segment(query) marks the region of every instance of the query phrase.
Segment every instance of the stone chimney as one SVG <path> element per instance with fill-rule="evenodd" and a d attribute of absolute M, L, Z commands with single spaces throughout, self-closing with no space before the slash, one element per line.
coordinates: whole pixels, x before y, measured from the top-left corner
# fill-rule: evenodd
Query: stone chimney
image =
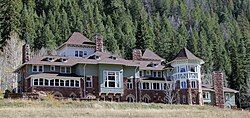
<path fill-rule="evenodd" d="M 30 59 L 30 51 L 31 53 L 30 49 L 30 45 L 28 44 L 24 44 L 22 48 L 22 63 L 28 62 Z"/>
<path fill-rule="evenodd" d="M 133 56 L 133 60 L 140 60 L 142 56 L 142 51 L 139 49 L 133 49 L 132 56 Z"/>
<path fill-rule="evenodd" d="M 96 45 L 96 51 L 103 52 L 103 47 L 104 49 L 103 44 L 103 37 L 100 35 L 98 34 L 94 36 L 95 41 Z"/>
<path fill-rule="evenodd" d="M 217 106 L 221 108 L 224 108 L 224 101 L 223 86 L 223 73 L 221 72 L 216 71 L 212 73 L 213 83 L 213 87 L 215 91 L 215 106 Z"/>

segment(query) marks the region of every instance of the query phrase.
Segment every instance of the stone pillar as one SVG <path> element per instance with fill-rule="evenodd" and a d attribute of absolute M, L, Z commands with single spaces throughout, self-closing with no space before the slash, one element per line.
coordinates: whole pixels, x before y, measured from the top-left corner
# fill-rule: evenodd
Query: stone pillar
<path fill-rule="evenodd" d="M 132 54 L 133 58 L 133 60 L 140 60 L 142 56 L 142 51 L 139 49 L 134 49 Z"/>
<path fill-rule="evenodd" d="M 96 51 L 103 52 L 103 37 L 102 36 L 97 34 L 97 35 L 94 36 L 96 45 Z"/>
<path fill-rule="evenodd" d="M 221 72 L 215 71 L 217 72 L 213 72 L 212 76 L 213 80 L 213 85 L 215 92 L 215 106 L 217 106 L 221 108 L 224 108 L 224 101 L 223 86 L 223 73 Z"/>
<path fill-rule="evenodd" d="M 187 91 L 187 101 L 189 105 L 192 105 L 192 94 L 191 85 L 191 81 L 189 80 L 187 80 L 187 88 L 188 86 Z"/>
<path fill-rule="evenodd" d="M 179 103 L 180 105 L 181 98 L 180 100 L 181 95 L 180 86 L 180 81 L 178 79 L 175 84 L 175 88 L 177 96 L 176 100 L 178 105 Z"/>
<path fill-rule="evenodd" d="M 84 98 L 85 96 L 84 97 L 83 92 L 84 88 L 83 90 L 84 85 L 83 78 L 81 78 L 80 81 L 80 98 Z"/>
<path fill-rule="evenodd" d="M 30 45 L 28 44 L 24 44 L 22 48 L 22 63 L 28 62 L 30 59 L 30 51 L 31 53 L 30 49 Z"/>

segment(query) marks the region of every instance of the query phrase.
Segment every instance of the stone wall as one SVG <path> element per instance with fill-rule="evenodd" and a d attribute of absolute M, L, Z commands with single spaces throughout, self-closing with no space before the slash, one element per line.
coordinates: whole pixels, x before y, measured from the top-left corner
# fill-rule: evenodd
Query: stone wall
<path fill-rule="evenodd" d="M 212 76 L 213 80 L 213 84 L 215 95 L 215 106 L 217 106 L 221 108 L 224 108 L 224 102 L 223 87 L 223 73 L 221 72 L 213 72 Z"/>

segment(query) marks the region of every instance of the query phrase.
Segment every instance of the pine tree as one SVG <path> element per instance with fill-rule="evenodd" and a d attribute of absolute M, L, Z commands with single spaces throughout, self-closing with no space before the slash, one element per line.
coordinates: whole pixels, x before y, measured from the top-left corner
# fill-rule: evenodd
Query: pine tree
<path fill-rule="evenodd" d="M 112 22 L 112 20 L 110 16 L 108 16 L 106 28 L 106 37 L 104 41 L 104 44 L 108 51 L 112 52 L 113 53 L 119 53 L 117 52 L 119 48 L 118 48 L 116 39 L 114 37 L 114 30 L 115 32 L 114 26 Z"/>

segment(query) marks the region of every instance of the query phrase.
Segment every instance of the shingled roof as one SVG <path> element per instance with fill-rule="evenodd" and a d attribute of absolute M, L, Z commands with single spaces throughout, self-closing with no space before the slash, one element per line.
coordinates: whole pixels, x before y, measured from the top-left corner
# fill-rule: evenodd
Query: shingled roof
<path fill-rule="evenodd" d="M 79 32 L 74 32 L 68 39 L 67 41 L 57 48 L 59 49 L 66 44 L 73 44 L 78 45 L 89 44 L 87 45 L 91 44 L 89 45 L 95 45 L 95 43 L 90 40 L 82 34 Z"/>
<path fill-rule="evenodd" d="M 203 63 L 205 62 L 201 59 L 197 57 L 186 48 L 181 49 L 180 51 L 175 57 L 173 61 L 184 60 L 198 60 L 202 62 Z"/>
<path fill-rule="evenodd" d="M 148 49 L 146 49 L 143 54 L 141 58 L 145 60 L 166 60 L 160 57 L 160 56 L 156 54 L 152 51 Z"/>

